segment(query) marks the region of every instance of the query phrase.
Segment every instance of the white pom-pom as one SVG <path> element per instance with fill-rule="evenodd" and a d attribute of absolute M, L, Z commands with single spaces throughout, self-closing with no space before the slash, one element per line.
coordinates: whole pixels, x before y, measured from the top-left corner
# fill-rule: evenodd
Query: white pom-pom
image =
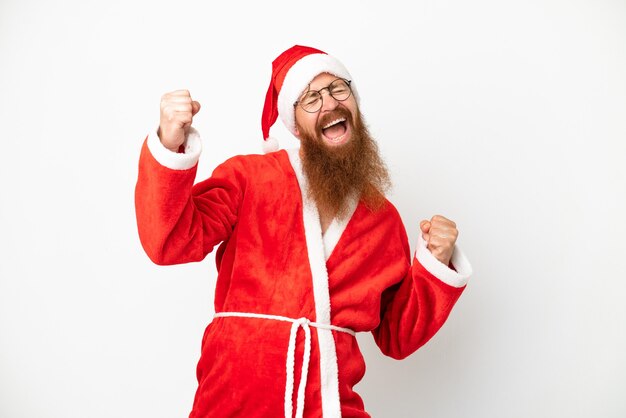
<path fill-rule="evenodd" d="M 264 140 L 263 147 L 263 151 L 265 154 L 273 152 L 278 151 L 279 147 L 279 144 L 277 138 L 271 136 Z"/>

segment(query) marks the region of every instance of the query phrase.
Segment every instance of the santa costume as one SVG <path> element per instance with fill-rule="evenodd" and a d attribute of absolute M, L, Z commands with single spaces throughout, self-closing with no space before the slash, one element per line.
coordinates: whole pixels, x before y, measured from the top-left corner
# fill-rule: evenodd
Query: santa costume
<path fill-rule="evenodd" d="M 147 254 L 155 263 L 165 265 L 200 261 L 217 246 L 216 261 L 218 272 L 215 294 L 215 316 L 205 330 L 197 371 L 198 387 L 190 417 L 369 417 L 360 396 L 352 389 L 364 376 L 365 365 L 354 334 L 370 331 L 383 354 L 401 360 L 422 346 L 440 329 L 464 289 L 472 268 L 457 246 L 448 267 L 432 256 L 420 234 L 415 255 L 411 256 L 405 228 L 395 207 L 387 200 L 382 208 L 374 211 L 358 200 L 349 202 L 349 217 L 334 220 L 323 234 L 317 206 L 306 194 L 307 185 L 298 150 L 269 152 L 263 155 L 235 156 L 217 167 L 209 178 L 194 185 L 201 144 L 198 132 L 192 128 L 181 153 L 173 153 L 163 146 L 155 132 L 147 136 L 141 151 L 136 192 L 136 212 L 140 239 Z M 269 129 L 279 115 L 289 130 L 294 131 L 294 103 L 313 77 L 324 72 L 352 80 L 342 63 L 321 51 L 297 45 L 281 54 L 273 63 L 273 72 L 262 118 L 263 137 L 269 140 Z M 358 98 L 353 82 L 353 94 Z"/>

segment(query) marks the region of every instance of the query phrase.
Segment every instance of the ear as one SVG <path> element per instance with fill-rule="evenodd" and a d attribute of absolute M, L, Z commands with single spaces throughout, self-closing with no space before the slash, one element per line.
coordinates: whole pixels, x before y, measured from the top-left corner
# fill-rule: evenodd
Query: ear
<path fill-rule="evenodd" d="M 300 133 L 298 128 L 297 115 L 295 110 L 294 115 L 294 125 L 295 123 L 293 134 L 298 138 L 296 139 L 301 140 L 300 135 Z"/>

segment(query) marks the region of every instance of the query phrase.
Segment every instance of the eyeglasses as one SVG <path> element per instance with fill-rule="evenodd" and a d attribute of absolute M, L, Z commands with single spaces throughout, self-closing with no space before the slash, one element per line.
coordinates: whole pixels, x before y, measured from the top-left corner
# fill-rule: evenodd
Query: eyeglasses
<path fill-rule="evenodd" d="M 319 111 L 323 104 L 322 90 L 327 90 L 331 97 L 338 101 L 344 101 L 349 98 L 352 92 L 350 87 L 351 81 L 339 78 L 330 83 L 328 86 L 319 90 L 309 90 L 303 94 L 303 95 L 299 100 L 294 103 L 294 107 L 300 105 L 303 110 L 309 113 L 315 113 Z"/>

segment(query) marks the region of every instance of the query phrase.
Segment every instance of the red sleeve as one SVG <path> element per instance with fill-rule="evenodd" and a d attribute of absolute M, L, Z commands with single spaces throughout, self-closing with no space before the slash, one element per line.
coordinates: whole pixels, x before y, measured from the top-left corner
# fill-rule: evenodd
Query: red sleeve
<path fill-rule="evenodd" d="M 200 261 L 219 243 L 228 239 L 234 227 L 245 184 L 245 180 L 238 164 L 230 160 L 216 168 L 210 178 L 194 186 L 197 165 L 187 170 L 174 170 L 163 166 L 157 162 L 144 141 L 140 157 L 138 178 L 135 191 L 135 205 L 139 236 L 144 250 L 153 262 L 160 265 L 168 265 Z"/>
<path fill-rule="evenodd" d="M 423 345 L 439 330 L 446 320 L 465 287 L 455 287 L 443 282 L 428 272 L 415 257 L 403 280 L 387 289 L 383 292 L 381 304 L 381 323 L 372 332 L 376 343 L 384 354 L 395 359 L 402 359 L 410 355 Z"/>

